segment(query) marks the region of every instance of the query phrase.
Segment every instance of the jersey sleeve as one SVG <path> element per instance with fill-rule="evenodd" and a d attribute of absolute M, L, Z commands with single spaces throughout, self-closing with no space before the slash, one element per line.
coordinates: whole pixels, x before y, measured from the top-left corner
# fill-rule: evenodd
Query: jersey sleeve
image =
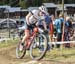
<path fill-rule="evenodd" d="M 44 20 L 45 18 L 45 16 L 40 16 L 40 20 Z"/>

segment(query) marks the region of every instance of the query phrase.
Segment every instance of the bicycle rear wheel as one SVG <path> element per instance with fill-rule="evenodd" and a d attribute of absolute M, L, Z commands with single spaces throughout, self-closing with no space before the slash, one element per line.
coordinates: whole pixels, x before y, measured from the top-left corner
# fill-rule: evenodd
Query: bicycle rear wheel
<path fill-rule="evenodd" d="M 20 41 L 17 46 L 16 49 L 16 57 L 20 59 L 22 59 L 26 53 L 26 49 L 23 42 L 22 44 L 21 41 Z"/>
<path fill-rule="evenodd" d="M 30 49 L 30 54 L 31 58 L 35 60 L 39 60 L 43 58 L 46 52 L 47 48 L 47 37 L 43 34 L 39 34 L 35 36 L 37 37 L 34 38 L 34 42 L 31 44 Z"/>

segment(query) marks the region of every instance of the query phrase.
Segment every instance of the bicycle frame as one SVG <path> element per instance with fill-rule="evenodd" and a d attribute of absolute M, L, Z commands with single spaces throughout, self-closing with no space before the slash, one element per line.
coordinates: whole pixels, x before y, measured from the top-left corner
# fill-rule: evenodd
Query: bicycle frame
<path fill-rule="evenodd" d="M 46 52 L 46 49 L 47 49 L 47 39 L 43 32 L 42 32 L 42 30 L 40 32 L 39 27 L 35 27 L 29 36 L 27 38 L 25 38 L 25 43 L 23 42 L 24 45 L 22 45 L 22 39 L 21 42 L 19 42 L 18 46 L 17 46 L 17 48 L 16 48 L 16 56 L 17 58 L 23 58 L 26 53 L 26 50 L 30 50 L 30 55 L 32 59 L 38 60 L 44 57 L 43 56 L 45 55 Z M 36 50 L 38 48 L 38 51 L 37 52 L 39 52 L 39 56 L 34 55 L 35 53 L 32 53 L 33 51 L 32 51 L 33 49 Z M 41 48 L 43 46 L 43 44 L 40 45 L 38 45 L 39 43 L 45 43 L 44 49 L 43 52 L 40 54 L 40 52 L 39 51 L 42 50 L 42 48 Z M 39 40 L 38 39 L 40 39 L 40 37 L 43 37 L 45 39 L 44 42 L 41 41 Z M 34 56 L 36 56 L 35 58 Z M 37 39 L 37 38 L 39 38 Z M 29 32 L 29 31 L 28 31 Z M 37 40 L 38 40 L 38 41 Z M 39 42 L 38 41 L 39 41 Z"/>
<path fill-rule="evenodd" d="M 30 49 L 29 48 L 33 41 L 35 36 L 36 36 L 36 35 L 38 31 L 38 27 L 36 27 L 32 30 L 34 31 L 30 34 L 30 37 L 29 35 L 25 41 L 26 41 L 26 49 Z"/>

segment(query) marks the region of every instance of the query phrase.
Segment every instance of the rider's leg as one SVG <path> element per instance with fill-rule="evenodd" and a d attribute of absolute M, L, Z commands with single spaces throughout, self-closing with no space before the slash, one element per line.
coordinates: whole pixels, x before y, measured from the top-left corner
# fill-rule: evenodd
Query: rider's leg
<path fill-rule="evenodd" d="M 27 30 L 29 29 L 25 30 L 25 34 L 22 40 L 22 42 L 25 42 L 25 40 L 29 35 L 29 30 Z"/>
<path fill-rule="evenodd" d="M 23 46 L 25 42 L 25 44 L 26 45 L 25 41 L 26 43 L 26 40 L 25 40 L 29 35 L 29 30 L 25 30 L 25 34 L 23 38 L 22 37 L 22 41 L 20 47 L 20 51 L 24 50 L 23 49 Z"/>

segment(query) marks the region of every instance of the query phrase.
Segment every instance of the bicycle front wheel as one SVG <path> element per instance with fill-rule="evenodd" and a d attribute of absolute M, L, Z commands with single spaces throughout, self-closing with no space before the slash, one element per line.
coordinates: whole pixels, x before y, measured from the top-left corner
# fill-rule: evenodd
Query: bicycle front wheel
<path fill-rule="evenodd" d="M 26 49 L 23 42 L 22 44 L 21 41 L 20 41 L 17 46 L 16 49 L 16 57 L 20 59 L 22 59 L 26 53 Z"/>
<path fill-rule="evenodd" d="M 35 37 L 33 42 L 30 47 L 30 54 L 31 58 L 35 60 L 39 60 L 43 58 L 46 52 L 47 48 L 47 37 L 43 34 L 37 34 L 39 35 L 35 35 L 37 36 Z"/>

